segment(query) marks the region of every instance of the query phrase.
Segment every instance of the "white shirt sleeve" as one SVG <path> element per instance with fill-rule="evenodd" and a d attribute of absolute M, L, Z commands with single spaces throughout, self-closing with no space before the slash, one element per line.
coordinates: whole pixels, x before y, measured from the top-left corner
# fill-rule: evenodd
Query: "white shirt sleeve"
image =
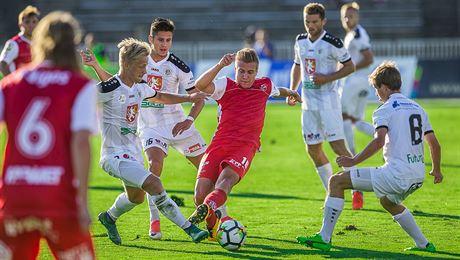
<path fill-rule="evenodd" d="M 433 129 L 429 121 L 427 113 L 424 110 L 423 116 L 422 123 L 423 121 L 422 125 L 424 134 L 429 134 L 427 133 L 433 132 Z M 0 116 L 0 121 L 1 119 L 1 114 Z M 1 105 L 1 100 L 0 103 Z"/>
<path fill-rule="evenodd" d="M 4 108 L 5 104 L 3 92 L 2 92 L 0 88 L 0 122 L 3 122 L 4 120 Z"/>
<path fill-rule="evenodd" d="M 187 91 L 191 90 L 194 86 L 195 84 L 195 80 L 192 72 L 191 71 L 187 73 L 184 72 L 179 69 L 180 73 L 179 74 L 179 81 L 181 86 Z"/>
<path fill-rule="evenodd" d="M 273 97 L 275 96 L 275 97 L 280 95 L 280 92 L 277 86 L 271 81 L 271 86 L 272 86 L 270 95 L 268 96 Z"/>
<path fill-rule="evenodd" d="M 298 41 L 296 40 L 294 48 L 294 55 L 295 55 L 294 59 L 294 63 L 297 64 L 301 64 L 301 59 L 299 55 L 299 48 Z"/>
<path fill-rule="evenodd" d="M 382 127 L 386 127 L 388 130 L 389 120 L 389 114 L 392 112 L 386 110 L 382 104 L 382 106 L 375 111 L 374 110 L 373 117 L 373 123 L 374 129 L 376 129 Z"/>
<path fill-rule="evenodd" d="M 141 94 L 142 99 L 144 99 L 154 97 L 157 95 L 157 91 L 152 88 L 146 83 L 140 83 L 139 86 L 139 90 Z"/>
<path fill-rule="evenodd" d="M 0 55 L 0 61 L 3 61 L 7 63 L 7 64 L 11 64 L 18 56 L 19 50 L 19 48 L 16 42 L 11 40 L 8 40 L 5 45 Z"/>
<path fill-rule="evenodd" d="M 227 84 L 227 77 L 222 77 L 215 80 L 213 81 L 215 88 L 214 92 L 211 94 L 211 98 L 215 99 L 213 100 L 217 100 L 221 99 L 225 92 Z"/>
<path fill-rule="evenodd" d="M 85 85 L 79 93 L 76 99 L 72 108 L 71 129 L 72 132 L 76 132 L 82 130 L 88 130 L 92 133 L 97 133 L 96 96 L 96 90 L 95 82 L 91 81 Z"/>
<path fill-rule="evenodd" d="M 334 53 L 335 59 L 339 62 L 343 63 L 349 60 L 351 60 L 351 57 L 347 50 L 343 45 L 341 48 L 335 48 L 334 46 Z"/>
<path fill-rule="evenodd" d="M 370 39 L 367 33 L 363 30 L 362 29 L 362 33 L 361 38 L 359 42 L 359 51 L 363 51 L 371 48 Z"/>

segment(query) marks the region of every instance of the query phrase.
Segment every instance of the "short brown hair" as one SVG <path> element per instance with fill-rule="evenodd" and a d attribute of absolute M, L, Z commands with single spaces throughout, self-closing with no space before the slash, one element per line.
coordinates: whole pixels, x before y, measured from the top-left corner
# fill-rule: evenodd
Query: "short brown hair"
<path fill-rule="evenodd" d="M 371 73 L 368 79 L 369 83 L 376 88 L 380 88 L 382 84 L 385 84 L 389 89 L 394 90 L 399 90 L 402 84 L 400 72 L 396 66 L 395 62 L 391 61 L 384 61 Z"/>
<path fill-rule="evenodd" d="M 344 14 L 348 9 L 352 9 L 356 11 L 357 12 L 359 11 L 360 7 L 358 3 L 356 2 L 350 2 L 352 3 L 347 3 L 343 5 L 342 4 L 341 10 L 341 14 Z"/>
<path fill-rule="evenodd" d="M 254 49 L 248 48 L 243 48 L 236 53 L 235 61 L 237 61 L 239 60 L 244 62 L 247 63 L 255 62 L 257 65 L 257 69 L 259 64 L 259 59 L 257 53 Z"/>
<path fill-rule="evenodd" d="M 18 18 L 18 25 L 19 23 L 20 25 L 24 18 L 31 16 L 37 16 L 37 18 L 40 14 L 39 9 L 31 5 L 29 5 L 19 13 Z"/>
<path fill-rule="evenodd" d="M 174 22 L 171 20 L 166 18 L 158 17 L 152 21 L 152 22 L 150 30 L 150 35 L 153 36 L 159 32 L 161 31 L 174 32 L 175 28 Z"/>
<path fill-rule="evenodd" d="M 322 21 L 325 17 L 325 9 L 323 5 L 319 3 L 308 3 L 304 8 L 304 15 L 305 13 L 310 15 L 319 14 Z"/>
<path fill-rule="evenodd" d="M 78 55 L 76 51 L 77 46 L 80 42 L 81 38 L 81 33 L 78 21 L 68 12 L 56 11 L 45 16 L 38 24 L 32 35 L 32 55 L 34 63 L 39 63 L 45 60 L 51 60 L 54 65 L 72 70 L 79 71 L 80 67 Z"/>

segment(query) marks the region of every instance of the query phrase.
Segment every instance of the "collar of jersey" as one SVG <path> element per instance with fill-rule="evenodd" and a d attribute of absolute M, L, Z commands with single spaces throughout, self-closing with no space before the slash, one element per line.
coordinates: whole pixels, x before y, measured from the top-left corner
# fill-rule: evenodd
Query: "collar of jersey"
<path fill-rule="evenodd" d="M 157 62 L 156 63 L 150 55 L 149 56 L 149 60 L 153 65 L 158 66 L 169 59 L 170 55 L 170 54 L 169 50 L 165 58 Z"/>
<path fill-rule="evenodd" d="M 127 86 L 121 79 L 118 73 L 115 75 L 116 79 L 120 82 L 120 84 L 122 87 L 127 89 L 130 90 L 134 89 L 134 88 L 137 83 L 134 83 L 132 87 Z"/>
<path fill-rule="evenodd" d="M 325 32 L 327 31 L 323 29 L 323 33 L 313 42 L 312 43 L 309 37 L 307 37 L 307 39 L 311 45 L 314 45 L 318 43 L 324 36 L 327 32 Z"/>
<path fill-rule="evenodd" d="M 19 32 L 21 33 L 18 33 L 19 37 L 24 41 L 28 43 L 30 46 L 31 42 L 28 38 L 25 37 L 23 32 Z"/>

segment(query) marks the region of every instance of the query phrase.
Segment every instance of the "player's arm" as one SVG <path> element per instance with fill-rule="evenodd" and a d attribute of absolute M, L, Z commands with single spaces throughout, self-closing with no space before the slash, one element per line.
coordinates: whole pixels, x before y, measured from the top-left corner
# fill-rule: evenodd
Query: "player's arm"
<path fill-rule="evenodd" d="M 301 71 L 300 64 L 298 64 L 294 62 L 291 68 L 290 77 L 290 90 L 294 91 L 296 92 L 300 83 L 301 79 Z M 291 106 L 293 106 L 296 104 L 296 100 L 292 96 L 288 96 L 286 100 L 287 104 Z"/>
<path fill-rule="evenodd" d="M 336 160 L 337 164 L 342 167 L 351 167 L 360 163 L 371 157 L 373 155 L 383 147 L 385 143 L 385 137 L 388 131 L 387 127 L 378 127 L 374 135 L 374 139 L 365 147 L 363 151 L 357 154 L 353 157 L 343 156 L 339 156 Z"/>
<path fill-rule="evenodd" d="M 4 77 L 10 74 L 11 72 L 9 66 L 5 61 L 1 61 L 0 64 L 0 70 Z"/>
<path fill-rule="evenodd" d="M 373 62 L 373 54 L 371 50 L 371 49 L 367 48 L 369 49 L 362 50 L 361 53 L 363 55 L 361 61 L 356 64 L 355 65 L 355 70 L 358 70 L 369 67 Z"/>
<path fill-rule="evenodd" d="M 192 106 L 189 113 L 187 117 L 184 121 L 179 122 L 173 127 L 172 131 L 172 135 L 175 136 L 182 133 L 191 127 L 193 123 L 201 111 L 204 106 L 205 102 L 204 100 L 200 100 L 192 104 Z M 196 88 L 196 87 L 186 92 L 190 94 L 197 93 L 199 92 Z"/>
<path fill-rule="evenodd" d="M 112 77 L 112 75 L 103 69 L 97 61 L 97 60 L 94 54 L 90 49 L 86 48 L 85 50 L 80 50 L 80 55 L 82 59 L 82 63 L 85 65 L 92 67 L 98 77 L 101 81 L 105 81 Z"/>
<path fill-rule="evenodd" d="M 156 103 L 167 104 L 175 104 L 189 102 L 193 103 L 203 101 L 208 95 L 204 93 L 199 92 L 190 94 L 176 94 L 161 92 L 156 92 L 155 96 L 146 99 L 148 100 L 148 101 Z"/>
<path fill-rule="evenodd" d="M 293 100 L 294 103 L 297 102 L 301 103 L 302 101 L 301 97 L 300 96 L 296 90 L 293 90 L 282 87 L 278 87 L 279 93 L 279 95 L 274 97 L 284 98 L 288 98 L 288 100 Z"/>
<path fill-rule="evenodd" d="M 434 184 L 442 182 L 443 178 L 443 176 L 441 172 L 440 164 L 441 158 L 441 147 L 433 131 L 425 134 L 425 141 L 428 143 L 432 162 L 432 169 L 430 173 L 430 175 L 434 176 Z"/>
<path fill-rule="evenodd" d="M 224 55 L 218 63 L 209 69 L 205 72 L 197 79 L 195 83 L 195 87 L 199 90 L 208 94 L 213 94 L 215 90 L 215 86 L 213 82 L 213 81 L 221 70 L 225 67 L 229 65 L 234 61 L 236 53 L 229 53 Z"/>

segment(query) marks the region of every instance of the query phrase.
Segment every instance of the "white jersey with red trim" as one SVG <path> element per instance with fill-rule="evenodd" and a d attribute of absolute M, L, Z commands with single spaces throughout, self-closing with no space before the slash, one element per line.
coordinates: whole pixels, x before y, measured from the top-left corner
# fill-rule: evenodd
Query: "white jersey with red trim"
<path fill-rule="evenodd" d="M 137 117 L 142 101 L 147 98 L 156 96 L 157 92 L 145 83 L 139 83 L 129 87 L 122 82 L 117 74 L 108 80 L 98 84 L 99 93 L 98 94 L 98 101 L 103 105 L 102 122 L 102 139 L 101 162 L 108 156 L 121 155 L 127 154 L 134 157 L 142 162 L 142 156 L 140 142 L 137 136 Z"/>
<path fill-rule="evenodd" d="M 179 93 L 179 87 L 182 86 L 186 91 L 194 89 L 194 79 L 193 74 L 187 65 L 172 53 L 168 53 L 167 57 L 160 61 L 156 62 L 149 56 L 147 68 L 147 72 L 144 76 L 144 79 L 152 89 L 163 92 L 176 94 Z M 182 106 L 179 104 L 158 104 L 147 101 L 143 101 L 141 107 L 139 121 L 139 127 L 142 132 L 142 128 L 154 128 L 154 127 L 174 124 L 182 121 L 186 119 Z"/>
<path fill-rule="evenodd" d="M 302 109 L 307 110 L 341 109 L 340 100 L 339 96 L 337 92 L 339 82 L 335 81 L 318 86 L 311 81 L 311 76 L 316 73 L 327 74 L 334 73 L 337 69 L 338 62 L 345 63 L 351 59 L 341 40 L 331 35 L 324 30 L 320 37 L 312 43 L 308 37 L 308 33 L 300 34 L 297 36 L 294 47 L 295 51 L 295 56 L 294 63 L 300 65 L 301 71 L 302 100 L 303 98 Z"/>
<path fill-rule="evenodd" d="M 383 149 L 383 153 L 385 164 L 396 170 L 392 173 L 399 179 L 423 178 L 425 173 L 424 154 L 424 135 L 433 131 L 427 115 L 423 108 L 414 101 L 409 99 L 400 93 L 395 93 L 373 113 L 373 123 L 375 128 L 378 129 L 383 127 L 388 129 L 388 131 Z"/>

